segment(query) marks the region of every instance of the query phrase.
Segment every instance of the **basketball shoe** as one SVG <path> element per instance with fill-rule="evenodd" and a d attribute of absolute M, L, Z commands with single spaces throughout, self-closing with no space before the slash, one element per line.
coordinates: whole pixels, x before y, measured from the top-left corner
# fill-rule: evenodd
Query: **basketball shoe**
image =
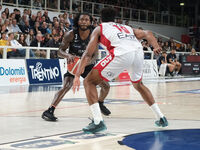
<path fill-rule="evenodd" d="M 162 117 L 164 118 L 160 118 L 160 120 L 155 121 L 155 124 L 159 127 L 164 127 L 168 126 L 168 122 L 166 118 L 167 117 Z"/>
<path fill-rule="evenodd" d="M 51 112 L 48 110 L 47 110 L 43 112 L 42 117 L 44 120 L 49 121 L 56 121 L 57 119 L 58 118 L 54 116 L 53 112 Z"/>
<path fill-rule="evenodd" d="M 92 121 L 89 125 L 82 129 L 85 133 L 91 134 L 95 134 L 94 133 L 102 131 L 107 129 L 107 128 L 103 121 L 99 121 L 101 122 L 97 125 L 95 124 L 93 120 Z"/>
<path fill-rule="evenodd" d="M 111 113 L 109 109 L 107 108 L 106 107 L 103 102 L 99 102 L 101 101 L 97 102 L 99 103 L 100 109 L 103 115 L 104 114 L 106 116 L 110 115 Z"/>

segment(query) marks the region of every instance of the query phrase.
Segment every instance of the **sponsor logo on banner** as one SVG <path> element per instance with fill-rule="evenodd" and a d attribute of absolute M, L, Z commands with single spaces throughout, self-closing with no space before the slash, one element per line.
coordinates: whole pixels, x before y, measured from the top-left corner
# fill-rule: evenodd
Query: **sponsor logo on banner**
<path fill-rule="evenodd" d="M 53 83 L 62 82 L 62 80 L 60 68 L 59 61 L 56 59 L 44 59 L 40 60 L 36 59 L 29 59 L 31 60 L 27 60 L 27 65 L 29 80 L 30 84 L 45 83 Z"/>
<path fill-rule="evenodd" d="M 144 60 L 143 74 L 143 78 L 154 78 L 158 77 L 158 70 L 156 60 Z"/>
<path fill-rule="evenodd" d="M 28 84 L 27 72 L 25 68 L 25 61 L 23 60 L 11 60 L 13 59 L 7 60 L 8 59 L 4 60 L 0 60 L 0 85 L 21 85 Z"/>

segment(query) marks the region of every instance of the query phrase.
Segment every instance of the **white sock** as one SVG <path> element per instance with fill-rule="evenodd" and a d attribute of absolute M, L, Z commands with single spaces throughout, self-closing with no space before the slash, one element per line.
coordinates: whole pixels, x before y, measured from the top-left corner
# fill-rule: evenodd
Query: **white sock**
<path fill-rule="evenodd" d="M 157 119 L 159 119 L 163 117 L 164 117 L 164 116 L 160 110 L 160 109 L 157 104 L 158 103 L 154 103 L 154 104 L 150 106 L 150 107 L 154 113 Z"/>
<path fill-rule="evenodd" d="M 90 104 L 90 108 L 93 116 L 94 122 L 96 125 L 100 123 L 100 121 L 104 121 L 103 120 L 100 109 L 99 104 L 100 103 L 96 103 L 91 105 Z"/>

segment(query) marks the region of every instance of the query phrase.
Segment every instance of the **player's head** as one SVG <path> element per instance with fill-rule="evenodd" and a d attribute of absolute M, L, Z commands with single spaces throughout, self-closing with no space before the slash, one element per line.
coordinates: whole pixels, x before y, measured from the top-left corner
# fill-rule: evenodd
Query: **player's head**
<path fill-rule="evenodd" d="M 86 13 L 81 13 L 77 15 L 74 19 L 74 27 L 83 31 L 84 31 L 88 30 L 91 26 L 93 20 L 92 16 Z"/>
<path fill-rule="evenodd" d="M 101 18 L 102 22 L 114 22 L 115 21 L 116 11 L 114 8 L 106 7 L 108 8 L 103 8 L 101 11 Z"/>

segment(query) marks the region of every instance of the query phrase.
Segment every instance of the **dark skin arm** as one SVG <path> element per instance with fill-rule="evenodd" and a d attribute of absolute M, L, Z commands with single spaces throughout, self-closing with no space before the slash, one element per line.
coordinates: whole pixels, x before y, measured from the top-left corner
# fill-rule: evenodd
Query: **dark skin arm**
<path fill-rule="evenodd" d="M 70 43 L 73 39 L 74 38 L 74 34 L 73 31 L 68 31 L 70 32 L 67 32 L 64 36 L 63 40 L 59 48 L 58 52 L 58 56 L 63 58 L 67 58 L 67 62 L 68 64 L 72 62 L 73 62 L 74 58 L 74 56 L 72 54 L 66 53 L 66 51 L 69 47 Z"/>
<path fill-rule="evenodd" d="M 133 29 L 135 35 L 137 39 L 142 40 L 142 39 L 146 39 L 150 45 L 152 45 L 154 49 L 153 50 L 155 54 L 159 54 L 161 50 L 162 50 L 158 44 L 156 39 L 152 33 L 153 32 L 151 32 L 147 30 Z"/>
<path fill-rule="evenodd" d="M 84 69 L 88 63 L 90 63 L 94 55 L 94 53 L 96 53 L 98 49 L 97 48 L 98 43 L 99 41 L 100 31 L 100 27 L 96 27 L 94 31 L 92 32 L 91 36 L 90 41 L 86 49 L 86 50 L 82 56 L 77 72 L 76 71 L 73 87 L 73 91 L 75 94 L 76 88 L 78 92 L 80 85 L 80 79 L 79 81 L 80 76 L 84 70 Z"/>

